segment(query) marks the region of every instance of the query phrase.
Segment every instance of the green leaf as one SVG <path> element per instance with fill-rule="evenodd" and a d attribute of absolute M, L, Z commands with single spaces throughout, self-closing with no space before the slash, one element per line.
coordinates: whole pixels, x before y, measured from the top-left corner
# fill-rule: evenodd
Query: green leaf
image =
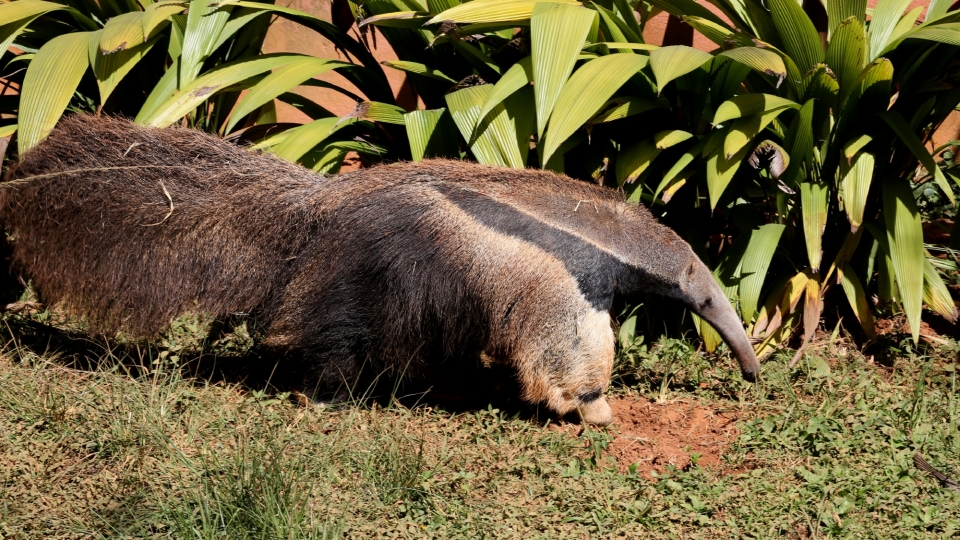
<path fill-rule="evenodd" d="M 862 29 L 866 23 L 866 16 L 867 0 L 833 0 L 826 3 L 829 23 L 828 28 L 832 40 L 838 26 L 851 17 L 855 17 L 858 21 Z"/>
<path fill-rule="evenodd" d="M 89 42 L 92 32 L 76 32 L 55 37 L 41 47 L 27 68 L 22 87 L 19 105 L 18 124 L 19 128 L 18 141 L 19 154 L 22 155 L 48 135 L 62 115 L 89 66 Z"/>
<path fill-rule="evenodd" d="M 912 192 L 907 181 L 900 179 L 883 184 L 883 204 L 887 241 L 902 305 L 915 343 L 919 338 L 923 285 L 923 265 L 924 261 L 922 228 L 920 215 Z"/>
<path fill-rule="evenodd" d="M 898 111 L 889 111 L 880 115 L 883 120 L 887 123 L 928 172 L 932 174 L 936 183 L 947 196 L 951 203 L 957 204 L 951 188 L 942 171 L 936 164 L 933 157 L 927 151 L 920 140 L 910 128 Z"/>
<path fill-rule="evenodd" d="M 701 17 L 689 15 L 685 15 L 680 18 L 700 33 L 716 44 L 721 46 L 727 43 L 737 43 L 741 45 L 748 45 L 748 41 L 737 39 L 744 35 L 729 28 L 725 25 L 720 24 Z"/>
<path fill-rule="evenodd" d="M 109 54 L 134 47 L 144 42 L 144 37 L 142 21 L 143 12 L 137 12 L 125 13 L 110 19 L 105 25 L 100 36 L 99 50 L 104 54 Z"/>
<path fill-rule="evenodd" d="M 643 39 L 641 35 L 635 32 L 623 20 L 619 18 L 611 11 L 599 4 L 593 4 L 604 24 L 605 28 L 604 34 L 609 36 L 614 42 L 621 43 L 643 44 Z"/>
<path fill-rule="evenodd" d="M 40 15 L 59 10 L 72 10 L 68 6 L 56 3 L 43 1 L 27 1 L 21 0 L 16 2 L 7 2 L 0 5 L 0 26 L 11 24 L 34 18 Z"/>
<path fill-rule="evenodd" d="M 36 19 L 49 12 L 60 10 L 72 10 L 67 6 L 50 2 L 40 1 L 20 1 L 0 4 L 0 55 L 6 52 L 15 39 Z"/>
<path fill-rule="evenodd" d="M 777 78 L 777 87 L 787 75 L 787 70 L 785 65 L 781 56 L 771 50 L 754 47 L 741 47 L 729 50 L 720 53 L 719 56 L 727 57 L 758 72 Z"/>
<path fill-rule="evenodd" d="M 180 80 L 178 86 L 183 89 L 197 78 L 207 57 L 214 51 L 214 47 L 230 16 L 232 7 L 217 8 L 217 0 L 192 0 L 187 14 L 187 18 L 180 58 Z"/>
<path fill-rule="evenodd" d="M 893 33 L 904 12 L 910 4 L 911 0 L 878 0 L 868 27 L 869 43 L 869 60 L 873 60 L 879 57 L 893 37 Z"/>
<path fill-rule="evenodd" d="M 818 273 L 820 269 L 822 256 L 822 238 L 826 224 L 830 191 L 828 186 L 818 182 L 804 182 L 800 184 L 802 218 L 805 243 L 811 270 Z"/>
<path fill-rule="evenodd" d="M 324 72 L 341 67 L 350 67 L 354 64 L 338 61 L 312 57 L 300 57 L 279 68 L 252 87 L 237 103 L 229 118 L 224 133 L 230 133 L 239 121 L 249 114 L 280 95 Z"/>
<path fill-rule="evenodd" d="M 693 71 L 712 60 L 712 56 L 708 53 L 686 46 L 677 45 L 662 47 L 650 53 L 650 65 L 656 79 L 657 85 L 661 92 L 667 84 L 677 78 Z"/>
<path fill-rule="evenodd" d="M 446 21 L 461 23 L 467 22 L 476 23 L 488 23 L 524 20 L 531 18 L 537 4 L 552 3 L 558 3 L 579 6 L 579 2 L 571 0 L 473 0 L 442 12 L 429 20 L 426 24 L 436 24 Z"/>
<path fill-rule="evenodd" d="M 161 78 L 151 91 L 143 105 L 134 120 L 135 123 L 142 124 L 147 124 L 146 119 L 151 117 L 161 105 L 171 98 L 176 91 L 177 80 L 179 72 L 179 59 L 174 59 Z"/>
<path fill-rule="evenodd" d="M 724 123 L 730 120 L 785 108 L 800 108 L 797 103 L 774 95 L 758 93 L 748 93 L 733 97 L 720 105 L 717 109 L 712 123 L 715 125 Z"/>
<path fill-rule="evenodd" d="M 186 9 L 188 2 L 177 0 L 170 0 L 154 3 L 149 5 L 145 8 L 141 19 L 143 36 L 147 39 L 153 37 L 154 31 L 173 16 L 181 13 Z"/>
<path fill-rule="evenodd" d="M 840 167 L 842 177 L 841 188 L 844 209 L 851 226 L 851 231 L 855 233 L 864 221 L 864 212 L 872 180 L 875 160 L 872 154 L 865 152 L 860 152 L 850 166 L 846 160 L 842 161 Z"/>
<path fill-rule="evenodd" d="M 789 166 L 783 177 L 786 184 L 791 187 L 802 180 L 803 171 L 809 171 L 814 149 L 813 119 L 816 102 L 812 99 L 805 102 L 796 115 L 790 125 L 784 143 L 784 148 L 791 157 Z"/>
<path fill-rule="evenodd" d="M 645 99 L 633 96 L 624 96 L 610 99 L 601 107 L 600 111 L 586 123 L 590 125 L 618 120 L 637 114 L 661 107 L 659 103 Z"/>
<path fill-rule="evenodd" d="M 502 153 L 493 130 L 488 128 L 494 124 L 488 115 L 487 128 L 480 126 L 475 136 L 474 131 L 479 121 L 479 114 L 483 104 L 494 91 L 493 85 L 481 85 L 460 90 L 447 94 L 445 98 L 449 110 L 460 132 L 468 142 L 471 152 L 480 164 L 508 167 L 510 165 Z M 499 104 L 490 114 L 496 117 L 502 113 L 503 104 Z"/>
<path fill-rule="evenodd" d="M 455 129 L 451 124 L 449 119 L 445 121 L 446 108 L 431 110 L 417 110 L 407 113 L 403 117 L 410 146 L 413 161 L 418 162 L 425 158 L 440 157 L 455 157 L 457 153 L 456 144 L 458 140 Z"/>
<path fill-rule="evenodd" d="M 849 265 L 844 263 L 841 276 L 842 276 L 841 284 L 848 302 L 868 339 L 875 339 L 875 322 L 867 302 L 867 296 L 859 280 Z"/>
<path fill-rule="evenodd" d="M 739 287 L 740 309 L 742 320 L 748 322 L 752 320 L 755 315 L 760 295 L 767 273 L 769 266 L 785 227 L 784 225 L 770 223 L 752 231 L 741 263 Z"/>
<path fill-rule="evenodd" d="M 728 159 L 723 154 L 722 148 L 719 145 L 708 155 L 706 168 L 707 176 L 707 185 L 711 210 L 715 209 L 720 197 L 729 185 L 733 177 L 739 168 L 744 158 L 749 151 L 749 147 L 745 146 L 736 154 Z"/>
<path fill-rule="evenodd" d="M 778 33 L 783 43 L 783 49 L 797 65 L 802 74 L 824 60 L 824 50 L 818 33 L 813 24 L 800 5 L 796 0 L 767 0 L 767 5 Z"/>
<path fill-rule="evenodd" d="M 680 156 L 671 168 L 667 172 L 656 189 L 653 198 L 656 199 L 659 194 L 676 180 L 686 169 L 689 164 L 692 163 L 696 156 L 701 153 L 703 147 L 706 142 L 706 138 L 701 138 L 693 147 Z"/>
<path fill-rule="evenodd" d="M 420 29 L 428 20 L 427 13 L 422 11 L 397 11 L 372 16 L 364 19 L 357 24 L 359 28 L 369 25 L 416 29 Z"/>
<path fill-rule="evenodd" d="M 692 134 L 686 131 L 680 130 L 664 130 L 653 135 L 654 142 L 657 148 L 661 149 L 665 149 L 692 138 Z"/>
<path fill-rule="evenodd" d="M 616 178 L 619 187 L 626 183 L 632 183 L 645 171 L 656 157 L 662 151 L 652 141 L 645 139 L 632 144 L 623 149 L 617 154 L 616 165 Z"/>
<path fill-rule="evenodd" d="M 343 127 L 352 124 L 355 120 L 351 119 L 344 123 L 337 117 L 319 119 L 286 131 L 287 136 L 283 141 L 272 148 L 273 152 L 279 157 L 294 162 L 299 161 L 305 154 L 324 141 L 331 135 Z"/>
<path fill-rule="evenodd" d="M 401 125 L 405 125 L 405 112 L 402 108 L 394 105 L 377 102 L 365 101 L 358 103 L 353 113 L 347 116 L 357 118 L 362 118 L 377 122 Z M 454 138 L 456 138 L 456 133 L 454 133 Z"/>
<path fill-rule="evenodd" d="M 535 115 L 533 105 L 534 100 L 532 88 L 527 87 L 513 94 L 492 110 L 490 114 L 479 120 L 471 144 L 475 144 L 478 139 L 485 137 L 493 140 L 503 161 L 511 168 L 521 169 L 525 167 L 530 146 L 530 138 L 535 125 Z"/>
<path fill-rule="evenodd" d="M 419 75 L 446 82 L 455 85 L 457 81 L 446 75 L 439 70 L 420 63 L 409 61 L 401 61 L 383 61 L 381 64 L 398 70 Z"/>
<path fill-rule="evenodd" d="M 872 141 L 872 136 L 863 134 L 849 141 L 843 146 L 844 156 L 848 162 L 852 162 L 853 157 L 869 143 Z"/>
<path fill-rule="evenodd" d="M 724 154 L 728 159 L 745 147 L 781 113 L 789 108 L 794 107 L 784 106 L 757 114 L 743 117 L 736 119 L 732 124 L 724 140 Z"/>
<path fill-rule="evenodd" d="M 584 46 L 584 49 L 588 49 L 594 47 L 605 47 L 609 49 L 623 49 L 647 51 L 655 50 L 660 48 L 659 46 L 640 43 L 628 43 L 606 42 L 600 42 L 596 43 L 589 43 Z"/>
<path fill-rule="evenodd" d="M 958 315 L 957 308 L 948 289 L 929 259 L 924 256 L 923 265 L 923 301 L 929 308 L 942 316 L 952 323 L 956 322 Z"/>
<path fill-rule="evenodd" d="M 96 35 L 100 32 L 94 32 L 91 36 L 89 47 L 90 62 L 97 80 L 100 94 L 100 104 L 105 103 L 121 80 L 127 75 L 158 41 L 159 37 L 132 47 L 126 48 L 107 54 L 102 53 L 100 48 L 103 42 L 102 36 Z"/>
<path fill-rule="evenodd" d="M 940 24 L 922 28 L 909 32 L 902 37 L 902 39 L 920 39 L 928 41 L 938 42 L 956 46 L 960 46 L 960 23 L 949 23 L 945 24 Z"/>
<path fill-rule="evenodd" d="M 495 107 L 506 99 L 515 92 L 529 85 L 533 80 L 532 57 L 527 56 L 516 63 L 507 70 L 496 84 L 493 91 L 487 101 L 484 103 L 479 115 L 481 119 L 486 117 Z"/>
<path fill-rule="evenodd" d="M 302 55 L 278 54 L 246 58 L 226 64 L 208 72 L 181 89 L 181 91 L 155 107 L 149 114 L 139 114 L 136 122 L 155 127 L 166 127 L 179 120 L 214 94 L 228 87 L 244 80 L 278 68 L 305 57 Z"/>
<path fill-rule="evenodd" d="M 931 0 L 928 6 L 925 18 L 925 22 L 934 21 L 947 13 L 950 7 L 954 2 L 954 0 Z"/>
<path fill-rule="evenodd" d="M 551 113 L 565 83 L 572 72 L 583 44 L 597 16 L 595 12 L 576 5 L 556 3 L 539 3 L 534 7 L 531 19 L 531 37 L 532 63 L 537 120 L 537 135 L 542 137 Z"/>
<path fill-rule="evenodd" d="M 562 142 L 575 132 L 596 114 L 604 104 L 623 84 L 647 65 L 648 61 L 644 56 L 629 54 L 612 54 L 589 61 L 578 69 L 563 87 L 556 101 L 556 112 L 549 118 L 549 129 L 542 139 L 544 162 L 547 162 Z"/>
<path fill-rule="evenodd" d="M 842 101 L 852 89 L 867 61 L 867 44 L 865 31 L 859 20 L 853 16 L 841 22 L 835 30 L 827 48 L 826 61 L 833 71 L 837 78 L 840 90 L 839 94 Z"/>
<path fill-rule="evenodd" d="M 889 45 L 897 42 L 900 38 L 913 29 L 923 9 L 923 6 L 917 6 L 902 16 L 892 32 L 888 42 L 888 48 Z"/>

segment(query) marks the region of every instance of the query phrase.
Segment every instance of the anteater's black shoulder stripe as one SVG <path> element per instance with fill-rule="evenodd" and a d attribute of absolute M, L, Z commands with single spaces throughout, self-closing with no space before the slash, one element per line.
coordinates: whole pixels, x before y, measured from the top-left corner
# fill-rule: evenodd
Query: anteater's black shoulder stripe
<path fill-rule="evenodd" d="M 454 185 L 439 183 L 435 187 L 445 198 L 483 225 L 500 233 L 514 237 L 530 243 L 549 253 L 563 263 L 567 271 L 576 279 L 579 289 L 591 306 L 600 311 L 610 311 L 613 298 L 615 277 L 623 263 L 611 254 L 572 234 L 550 226 L 538 219 L 512 206 L 475 191 Z"/>

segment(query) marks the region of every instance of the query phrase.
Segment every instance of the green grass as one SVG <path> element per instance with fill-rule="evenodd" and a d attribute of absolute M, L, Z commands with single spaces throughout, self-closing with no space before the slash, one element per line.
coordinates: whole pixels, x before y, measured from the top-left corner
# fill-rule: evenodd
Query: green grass
<path fill-rule="evenodd" d="M 788 353 L 766 360 L 761 385 L 742 384 L 729 357 L 705 358 L 686 342 L 671 340 L 633 347 L 619 357 L 615 393 L 653 398 L 666 403 L 684 398 L 739 411 L 741 435 L 718 470 L 670 470 L 653 482 L 634 472 L 620 473 L 606 452 L 613 431 L 558 431 L 543 427 L 547 420 L 489 408 L 456 414 L 428 404 L 417 407 L 358 405 L 336 408 L 298 407 L 285 395 L 253 391 L 234 384 L 187 378 L 180 357 L 188 331 L 169 337 L 160 349 L 103 349 L 97 365 L 70 369 L 72 352 L 59 355 L 36 334 L 29 348 L 15 316 L 6 319 L 12 338 L 0 359 L 0 538 L 450 538 L 697 538 L 952 537 L 960 530 L 960 494 L 945 489 L 911 463 L 915 452 L 952 477 L 960 477 L 960 438 L 957 406 L 956 347 L 914 350 L 905 344 L 888 342 L 882 352 L 893 368 L 878 366 L 846 344 L 813 347 L 796 369 L 787 369 Z"/>

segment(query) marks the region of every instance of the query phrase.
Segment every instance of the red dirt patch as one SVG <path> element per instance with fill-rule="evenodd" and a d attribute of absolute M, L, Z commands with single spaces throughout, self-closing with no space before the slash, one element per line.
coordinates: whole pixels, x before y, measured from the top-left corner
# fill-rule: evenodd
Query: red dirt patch
<path fill-rule="evenodd" d="M 626 471 L 632 463 L 637 463 L 638 472 L 647 477 L 652 477 L 651 472 L 663 473 L 669 464 L 682 470 L 691 466 L 691 454 L 699 454 L 698 466 L 719 466 L 722 455 L 740 434 L 736 426 L 737 414 L 727 411 L 720 412 L 714 407 L 704 406 L 695 402 L 677 401 L 666 403 L 657 403 L 643 399 L 627 399 L 613 399 L 610 404 L 616 417 L 614 428 L 616 436 L 610 447 L 610 453 L 616 458 L 620 471 Z"/>

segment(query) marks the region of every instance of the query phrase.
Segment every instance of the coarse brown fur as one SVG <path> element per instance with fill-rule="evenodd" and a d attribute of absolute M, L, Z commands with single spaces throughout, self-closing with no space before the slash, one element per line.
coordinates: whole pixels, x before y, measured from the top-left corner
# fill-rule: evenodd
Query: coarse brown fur
<path fill-rule="evenodd" d="M 682 301 L 715 325 L 740 358 L 746 376 L 756 374 L 755 360 L 734 312 L 688 245 L 642 208 L 628 204 L 619 193 L 544 171 L 499 169 L 454 160 L 386 165 L 326 178 L 271 156 L 254 153 L 197 131 L 182 128 L 148 129 L 117 119 L 73 115 L 14 167 L 0 196 L 0 218 L 13 242 L 13 266 L 28 275 L 46 303 L 58 303 L 87 318 L 98 331 L 123 329 L 140 336 L 154 335 L 181 313 L 202 312 L 217 317 L 251 314 L 265 332 L 264 344 L 287 360 L 290 370 L 302 370 L 307 389 L 330 393 L 342 382 L 355 380 L 363 364 L 377 371 L 476 358 L 481 351 L 515 365 L 525 400 L 545 403 L 560 414 L 579 408 L 588 422 L 608 423 L 611 411 L 600 396 L 608 384 L 615 347 L 608 314 L 615 295 L 650 292 Z"/>

